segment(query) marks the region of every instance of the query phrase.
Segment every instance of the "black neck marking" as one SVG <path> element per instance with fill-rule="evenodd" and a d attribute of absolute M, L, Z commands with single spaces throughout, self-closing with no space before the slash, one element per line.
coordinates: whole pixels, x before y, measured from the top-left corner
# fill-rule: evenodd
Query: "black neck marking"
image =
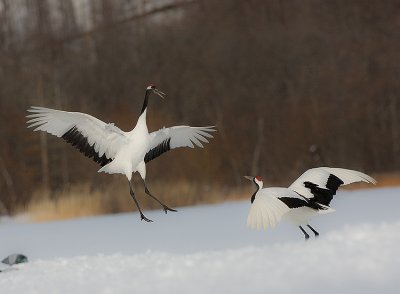
<path fill-rule="evenodd" d="M 142 109 L 141 112 L 141 114 L 145 111 L 148 105 L 148 102 L 151 91 L 150 89 L 146 89 L 145 96 Z"/>
<path fill-rule="evenodd" d="M 254 180 L 253 181 L 256 185 L 257 187 L 257 189 L 254 193 L 251 198 L 251 203 L 253 203 L 255 199 L 255 197 L 260 188 L 259 185 L 257 185 Z"/>

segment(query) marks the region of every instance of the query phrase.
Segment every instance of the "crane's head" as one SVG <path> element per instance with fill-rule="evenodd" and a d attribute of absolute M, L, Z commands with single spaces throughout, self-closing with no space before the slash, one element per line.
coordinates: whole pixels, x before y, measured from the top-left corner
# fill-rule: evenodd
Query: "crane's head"
<path fill-rule="evenodd" d="M 158 90 L 154 84 L 150 84 L 146 89 L 146 92 L 151 93 L 153 93 L 159 96 L 163 99 L 165 99 L 166 94 L 159 90 Z"/>
<path fill-rule="evenodd" d="M 263 182 L 260 176 L 252 177 L 254 176 L 243 176 L 247 179 L 251 181 L 256 184 L 259 189 L 261 189 L 263 186 Z"/>

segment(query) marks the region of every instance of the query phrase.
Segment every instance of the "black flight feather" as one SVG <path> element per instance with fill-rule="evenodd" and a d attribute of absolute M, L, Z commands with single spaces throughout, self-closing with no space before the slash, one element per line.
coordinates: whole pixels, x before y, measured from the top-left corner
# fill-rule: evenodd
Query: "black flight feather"
<path fill-rule="evenodd" d="M 164 153 L 170 150 L 171 148 L 170 144 L 171 138 L 169 138 L 165 140 L 158 145 L 147 152 L 144 158 L 145 163 L 147 163 L 152 160 L 158 157 Z"/>
<path fill-rule="evenodd" d="M 81 132 L 74 126 L 74 127 L 67 131 L 62 137 L 65 141 L 69 143 L 76 148 L 87 157 L 92 159 L 94 161 L 99 164 L 103 167 L 104 166 L 112 161 L 112 159 L 106 157 L 105 153 L 100 157 L 98 153 L 97 151 L 96 153 L 94 146 L 89 144 L 87 138 L 83 136 Z"/>

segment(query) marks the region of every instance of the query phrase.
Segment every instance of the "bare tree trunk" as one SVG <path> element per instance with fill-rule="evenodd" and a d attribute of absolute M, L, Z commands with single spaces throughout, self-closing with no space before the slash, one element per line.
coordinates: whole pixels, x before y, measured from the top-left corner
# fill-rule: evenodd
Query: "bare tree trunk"
<path fill-rule="evenodd" d="M 15 204 L 16 200 L 16 194 L 14 186 L 14 182 L 6 166 L 4 161 L 0 155 L 0 169 L 2 177 L 3 177 L 7 187 L 10 199 L 10 205 L 11 207 Z M 9 214 L 9 211 L 0 198 L 0 215 L 5 214 Z"/>
<path fill-rule="evenodd" d="M 398 167 L 399 159 L 400 153 L 399 155 L 400 147 L 400 136 L 398 112 L 398 102 L 397 100 L 398 98 L 392 95 L 390 98 L 390 108 L 391 124 L 392 146 L 393 154 L 393 158 L 395 165 L 395 167 Z"/>
<path fill-rule="evenodd" d="M 68 160 L 66 150 L 67 145 L 65 144 L 61 144 L 60 149 L 61 147 L 61 155 L 60 153 L 61 161 L 61 175 L 63 187 L 69 186 L 70 180 L 68 165 Z M 53 83 L 54 85 L 54 89 L 55 103 L 57 108 L 61 109 L 63 108 L 61 104 L 62 99 L 61 95 L 62 97 L 59 81 L 59 76 L 56 69 L 55 68 L 56 74 L 56 76 Z"/>
<path fill-rule="evenodd" d="M 224 148 L 225 146 L 229 146 L 229 140 L 226 135 L 226 131 L 223 126 L 224 124 L 219 122 L 223 122 L 223 116 L 222 112 L 218 112 L 217 116 L 216 125 L 218 125 L 219 136 L 220 136 L 224 152 L 229 163 L 233 172 L 236 186 L 239 186 L 241 182 L 240 169 L 234 157 L 233 159 L 232 153 Z"/>
<path fill-rule="evenodd" d="M 41 164 L 42 182 L 42 186 L 44 193 L 48 193 L 48 192 L 50 188 L 49 169 L 49 156 L 48 152 L 47 135 L 45 132 L 40 132 L 40 148 Z M 42 74 L 41 74 L 38 79 L 37 86 L 37 96 L 41 102 L 41 105 L 43 105 L 44 94 L 43 85 L 43 78 Z"/>
<path fill-rule="evenodd" d="M 257 123 L 257 140 L 253 154 L 252 164 L 251 171 L 251 175 L 255 175 L 254 176 L 258 174 L 260 170 L 260 158 L 261 152 L 264 142 L 264 119 L 261 117 L 259 117 Z"/>

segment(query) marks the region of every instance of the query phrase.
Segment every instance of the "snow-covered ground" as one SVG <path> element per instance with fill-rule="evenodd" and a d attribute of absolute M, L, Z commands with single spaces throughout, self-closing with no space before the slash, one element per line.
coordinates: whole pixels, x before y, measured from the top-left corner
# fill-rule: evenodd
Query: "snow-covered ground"
<path fill-rule="evenodd" d="M 160 211 L 145 212 L 147 216 L 153 219 L 154 223 L 140 222 L 137 214 L 125 214 L 39 224 L 22 223 L 10 220 L 0 223 L 0 258 L 13 253 L 23 253 L 29 257 L 30 263 L 17 266 L 17 270 L 0 273 L 0 293 L 175 293 L 400 293 L 400 215 L 398 211 L 400 204 L 400 188 L 390 188 L 339 192 L 332 204 L 337 211 L 314 220 L 312 224 L 322 235 L 305 243 L 301 230 L 281 222 L 275 230 L 253 231 L 245 226 L 249 202 L 234 202 L 210 206 L 180 208 L 178 213 L 164 214 Z"/>

